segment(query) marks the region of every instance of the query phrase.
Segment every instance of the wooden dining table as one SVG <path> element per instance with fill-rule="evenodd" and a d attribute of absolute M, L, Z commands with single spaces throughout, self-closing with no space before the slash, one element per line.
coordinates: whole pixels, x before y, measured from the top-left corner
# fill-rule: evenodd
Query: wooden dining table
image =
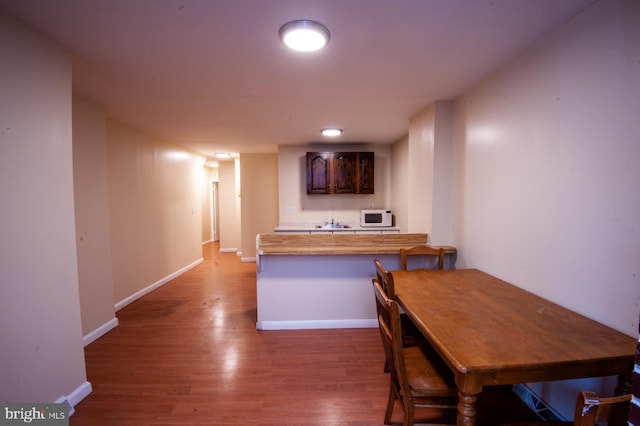
<path fill-rule="evenodd" d="M 460 269 L 456 270 L 427 270 L 391 271 L 399 303 L 453 372 L 459 392 L 457 425 L 475 425 L 478 397 L 485 386 L 619 375 L 617 393 L 625 392 L 629 389 L 637 342 L 634 338 L 542 298 L 477 269 Z"/>

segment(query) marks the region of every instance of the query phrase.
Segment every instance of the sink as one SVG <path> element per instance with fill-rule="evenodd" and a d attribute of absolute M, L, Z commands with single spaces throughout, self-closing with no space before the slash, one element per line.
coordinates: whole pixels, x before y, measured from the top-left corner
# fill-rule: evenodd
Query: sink
<path fill-rule="evenodd" d="M 316 228 L 321 229 L 343 229 L 352 228 L 348 225 L 347 225 L 336 223 L 327 223 L 320 225 L 316 225 Z"/>

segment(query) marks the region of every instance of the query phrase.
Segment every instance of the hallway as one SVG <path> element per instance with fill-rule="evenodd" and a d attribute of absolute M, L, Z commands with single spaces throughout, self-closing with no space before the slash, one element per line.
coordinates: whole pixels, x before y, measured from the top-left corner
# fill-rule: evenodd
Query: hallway
<path fill-rule="evenodd" d="M 219 253 L 217 245 L 209 244 L 202 247 L 205 262 L 126 307 L 117 313 L 120 325 L 85 349 L 88 379 L 93 385 L 93 393 L 75 407 L 76 411 L 70 420 L 70 425 L 285 425 L 382 425 L 388 392 L 388 376 L 382 372 L 384 357 L 378 329 L 274 331 L 256 331 L 255 263 L 243 263 L 233 253 Z M 499 403 L 514 410 L 517 415 L 529 414 L 512 394 L 501 389 L 487 404 Z M 402 411 L 397 405 L 393 419 L 401 423 Z M 482 413 L 496 415 L 496 410 L 487 405 Z M 485 420 L 483 424 L 492 424 L 493 420 Z"/>

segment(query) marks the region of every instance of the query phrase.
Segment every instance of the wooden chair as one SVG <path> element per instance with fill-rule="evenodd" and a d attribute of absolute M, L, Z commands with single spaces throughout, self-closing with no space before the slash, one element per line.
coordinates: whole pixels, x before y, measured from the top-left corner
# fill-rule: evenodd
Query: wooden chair
<path fill-rule="evenodd" d="M 392 275 L 382 264 L 379 259 L 374 259 L 373 262 L 375 266 L 376 270 L 376 277 L 378 281 L 381 285 L 387 295 L 391 298 L 395 300 L 396 296 L 395 293 L 395 289 Z"/>
<path fill-rule="evenodd" d="M 407 270 L 407 258 L 414 256 L 421 256 L 424 258 L 437 258 L 434 269 L 444 269 L 444 248 L 438 248 L 430 246 L 424 245 L 420 245 L 407 249 L 400 248 L 400 261 L 402 270 Z"/>
<path fill-rule="evenodd" d="M 422 334 L 409 317 L 405 314 L 401 312 L 401 326 L 403 338 L 403 343 L 405 346 L 428 345 Z M 378 259 L 374 259 L 374 264 L 376 268 L 376 278 L 384 290 L 386 295 L 392 299 L 396 299 L 394 283 L 392 274 L 386 269 Z M 384 371 L 388 371 L 387 365 Z"/>
<path fill-rule="evenodd" d="M 577 395 L 576 406 L 574 416 L 574 426 L 592 426 L 599 422 L 608 422 L 609 425 L 627 425 L 627 421 L 629 409 L 629 404 L 631 400 L 631 394 L 611 397 L 599 397 L 595 392 L 582 391 Z"/>
<path fill-rule="evenodd" d="M 593 426 L 597 424 L 606 424 L 612 426 L 627 426 L 628 424 L 630 402 L 632 398 L 631 394 L 609 397 L 599 397 L 596 393 L 588 391 L 580 391 L 577 396 L 573 422 L 563 422 L 559 421 L 543 422 L 545 421 L 512 423 L 508 426 Z"/>
<path fill-rule="evenodd" d="M 373 283 L 380 331 L 386 356 L 390 363 L 390 388 L 388 402 L 385 414 L 384 423 L 389 425 L 396 400 L 400 402 L 404 413 L 404 419 L 403 426 L 414 425 L 414 411 L 416 407 L 425 407 L 456 410 L 457 406 L 457 397 L 458 391 L 455 383 L 453 374 L 435 351 L 419 346 L 403 348 L 399 309 L 397 302 L 388 296 L 379 281 L 374 278 Z"/>

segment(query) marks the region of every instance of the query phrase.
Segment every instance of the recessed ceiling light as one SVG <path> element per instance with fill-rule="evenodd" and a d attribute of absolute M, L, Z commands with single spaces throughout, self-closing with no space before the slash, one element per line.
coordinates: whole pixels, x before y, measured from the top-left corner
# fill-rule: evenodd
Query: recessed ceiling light
<path fill-rule="evenodd" d="M 215 154 L 216 158 L 222 159 L 226 159 L 230 157 L 230 154 L 228 153 L 217 153 Z"/>
<path fill-rule="evenodd" d="M 322 48 L 329 42 L 330 38 L 329 30 L 323 25 L 318 22 L 310 20 L 295 20 L 287 23 L 282 26 L 279 31 L 280 37 L 284 44 L 292 49 L 300 51 L 314 51 Z"/>
<path fill-rule="evenodd" d="M 342 133 L 342 129 L 336 128 L 324 128 L 326 129 L 322 129 L 321 132 L 324 136 L 331 137 L 336 137 L 341 135 Z"/>

